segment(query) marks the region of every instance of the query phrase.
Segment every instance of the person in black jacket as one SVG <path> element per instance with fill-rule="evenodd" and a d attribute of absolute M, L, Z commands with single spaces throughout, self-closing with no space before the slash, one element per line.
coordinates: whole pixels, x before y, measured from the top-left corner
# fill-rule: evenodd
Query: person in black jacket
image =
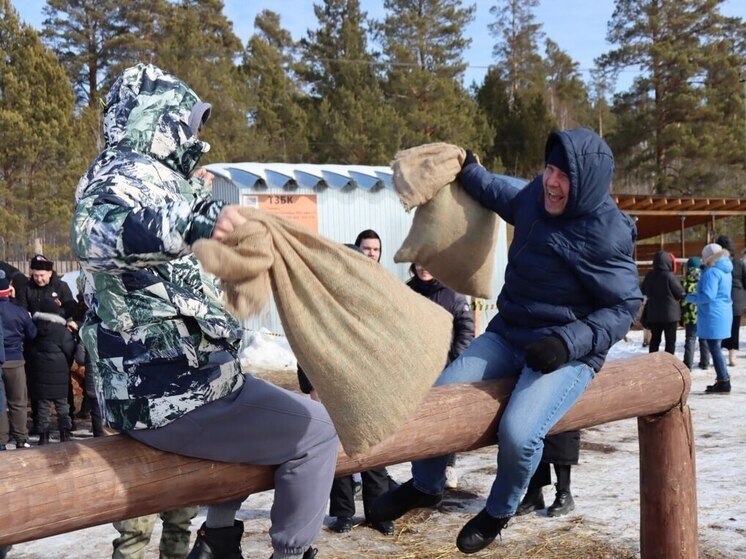
<path fill-rule="evenodd" d="M 665 335 L 665 351 L 673 355 L 675 351 L 676 333 L 681 316 L 681 308 L 680 303 L 686 294 L 681 284 L 674 275 L 673 259 L 670 253 L 663 251 L 658 251 L 654 256 L 653 269 L 646 274 L 641 287 L 642 292 L 647 298 L 646 307 L 647 319 L 651 333 L 649 352 L 653 353 L 659 350 L 662 335 Z"/>
<path fill-rule="evenodd" d="M 24 355 L 24 348 L 36 335 L 36 327 L 25 309 L 10 302 L 11 290 L 9 279 L 0 269 L 0 314 L 6 359 L 2 367 L 2 381 L 0 387 L 6 391 L 7 413 L 0 414 L 0 447 L 8 443 L 11 436 L 15 441 L 16 449 L 29 448 L 27 420 L 28 394 Z"/>
<path fill-rule="evenodd" d="M 39 445 L 49 444 L 49 425 L 52 403 L 56 409 L 61 443 L 71 439 L 71 423 L 68 393 L 70 382 L 70 369 L 73 361 L 76 344 L 72 334 L 66 326 L 66 320 L 60 314 L 61 309 L 54 300 L 48 298 L 41 301 L 40 308 L 32 317 L 37 327 L 37 337 L 29 349 L 29 367 L 32 379 L 31 383 L 37 402 L 36 428 L 40 434 Z"/>
<path fill-rule="evenodd" d="M 30 280 L 27 285 L 25 295 L 26 307 L 32 316 L 41 309 L 41 304 L 44 299 L 53 299 L 61 310 L 60 315 L 69 320 L 65 321 L 72 330 L 76 328 L 72 319 L 76 310 L 77 304 L 69 287 L 53 269 L 54 263 L 38 253 L 30 260 Z"/>
<path fill-rule="evenodd" d="M 475 332 L 474 315 L 470 305 L 464 295 L 457 293 L 437 280 L 421 265 L 412 262 L 409 270 L 413 277 L 406 283 L 410 288 L 441 306 L 453 315 L 453 337 L 446 365 L 458 357 L 468 346 L 474 338 Z M 446 468 L 446 489 L 456 489 L 458 484 L 458 477 L 455 469 L 456 463 L 456 454 L 450 454 L 448 464 Z"/>
<path fill-rule="evenodd" d="M 722 348 L 727 349 L 729 358 L 728 366 L 736 366 L 736 354 L 739 348 L 739 334 L 741 321 L 741 317 L 746 310 L 746 267 L 741 259 L 735 257 L 735 248 L 730 238 L 724 235 L 717 237 L 716 243 L 720 245 L 725 249 L 729 251 L 732 264 L 733 263 L 731 296 L 733 304 L 733 318 L 730 338 L 724 339 L 721 343 Z"/>

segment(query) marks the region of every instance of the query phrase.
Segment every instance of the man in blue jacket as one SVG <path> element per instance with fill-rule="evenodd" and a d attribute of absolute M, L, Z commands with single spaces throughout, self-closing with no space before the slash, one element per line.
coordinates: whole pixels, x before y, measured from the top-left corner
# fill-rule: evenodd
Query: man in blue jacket
<path fill-rule="evenodd" d="M 498 313 L 486 329 L 441 375 L 436 384 L 467 383 L 513 376 L 519 377 L 499 425 L 498 470 L 484 509 L 465 525 L 457 537 L 457 547 L 464 553 L 476 553 L 492 542 L 514 514 L 542 456 L 544 436 L 575 403 L 604 363 L 609 348 L 628 332 L 642 299 L 633 254 L 636 231 L 632 220 L 618 209 L 609 192 L 614 167 L 613 156 L 607 144 L 591 130 L 578 129 L 551 133 L 546 143 L 546 171 L 521 189 L 482 168 L 474 154 L 468 151 L 458 181 L 468 193 L 515 228 L 502 290 L 497 301 Z M 399 488 L 379 498 L 371 511 L 376 520 L 394 520 L 414 508 L 436 506 L 443 494 L 447 456 L 412 463 L 413 478 Z"/>

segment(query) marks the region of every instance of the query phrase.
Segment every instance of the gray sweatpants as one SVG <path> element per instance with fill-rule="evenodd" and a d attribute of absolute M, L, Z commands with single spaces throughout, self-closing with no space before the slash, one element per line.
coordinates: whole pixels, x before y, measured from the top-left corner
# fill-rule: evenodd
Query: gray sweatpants
<path fill-rule="evenodd" d="M 274 475 L 275 494 L 271 512 L 270 536 L 274 550 L 280 554 L 302 554 L 311 544 L 321 528 L 334 474 L 339 446 L 335 429 L 325 408 L 317 402 L 295 394 L 247 374 L 246 382 L 239 391 L 188 413 L 166 426 L 158 429 L 131 431 L 127 434 L 144 443 L 159 449 L 183 455 L 224 462 L 277 466 Z M 213 506 L 223 507 L 236 511 L 241 507 L 242 499 Z"/>

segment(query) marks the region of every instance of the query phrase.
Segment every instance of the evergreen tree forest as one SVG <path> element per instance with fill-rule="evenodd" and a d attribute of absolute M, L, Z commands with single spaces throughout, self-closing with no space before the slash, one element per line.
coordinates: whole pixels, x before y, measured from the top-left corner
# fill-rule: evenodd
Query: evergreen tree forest
<path fill-rule="evenodd" d="M 607 26 L 608 52 L 598 57 L 588 78 L 575 61 L 545 33 L 534 15 L 539 0 L 491 0 L 490 20 L 484 22 L 494 40 L 493 63 L 481 83 L 464 84 L 465 54 L 471 40 L 462 30 L 474 19 L 475 5 L 467 0 L 384 0 L 384 17 L 371 19 L 357 0 L 314 0 L 315 17 L 304 37 L 293 38 L 278 14 L 268 9 L 256 16 L 253 33 L 243 45 L 225 15 L 222 0 L 46 0 L 43 29 L 37 30 L 22 22 L 9 0 L 0 0 L 0 257 L 7 260 L 28 258 L 35 238 L 42 238 L 51 257 L 68 255 L 69 226 L 77 181 L 102 146 L 100 103 L 121 69 L 139 62 L 155 63 L 189 83 L 203 99 L 213 104 L 212 118 L 202 137 L 213 146 L 202 162 L 261 161 L 387 165 L 398 150 L 430 142 L 449 142 L 473 149 L 489 169 L 529 179 L 542 171 L 546 136 L 550 130 L 583 126 L 595 130 L 607 140 L 616 155 L 615 193 L 734 197 L 746 196 L 746 21 L 721 14 L 722 0 L 615 0 L 615 10 Z M 627 90 L 615 89 L 619 73 L 632 66 L 638 76 Z"/>

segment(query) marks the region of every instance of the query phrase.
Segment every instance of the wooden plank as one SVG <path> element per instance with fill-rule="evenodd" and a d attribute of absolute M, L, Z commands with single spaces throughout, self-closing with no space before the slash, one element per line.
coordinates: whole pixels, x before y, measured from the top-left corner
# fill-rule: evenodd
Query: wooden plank
<path fill-rule="evenodd" d="M 211 462 L 159 451 L 120 435 L 89 440 L 56 444 L 0 454 L 0 546 L 36 539 L 122 519 L 195 504 L 215 503 L 272 488 L 272 470 L 268 467 Z M 355 459 L 340 454 L 336 472 L 341 475 L 385 465 L 483 447 L 496 443 L 496 425 L 514 384 L 514 379 L 433 388 L 415 415 L 395 436 Z M 678 359 L 664 352 L 610 362 L 596 377 L 587 391 L 551 432 L 557 432 L 588 427 L 617 420 L 663 413 L 685 402 L 690 386 L 689 370 Z"/>

